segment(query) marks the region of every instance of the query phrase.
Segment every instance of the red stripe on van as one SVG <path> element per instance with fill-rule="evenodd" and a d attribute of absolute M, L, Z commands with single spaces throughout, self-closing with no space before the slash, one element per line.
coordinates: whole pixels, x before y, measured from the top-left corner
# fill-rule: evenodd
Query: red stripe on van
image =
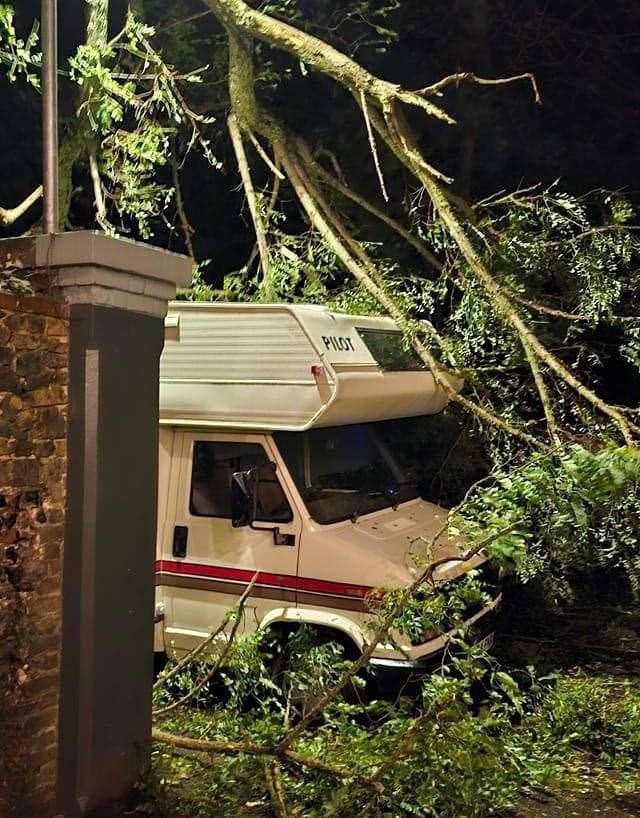
<path fill-rule="evenodd" d="M 330 594 L 358 598 L 363 598 L 374 589 L 370 586 L 364 586 L 347 583 L 343 583 L 310 578 L 259 571 L 258 575 L 257 584 L 295 589 L 312 593 Z M 231 581 L 248 584 L 254 577 L 255 571 L 250 570 L 178 561 L 161 560 L 156 562 L 156 572 L 172 573 L 221 580 Z"/>

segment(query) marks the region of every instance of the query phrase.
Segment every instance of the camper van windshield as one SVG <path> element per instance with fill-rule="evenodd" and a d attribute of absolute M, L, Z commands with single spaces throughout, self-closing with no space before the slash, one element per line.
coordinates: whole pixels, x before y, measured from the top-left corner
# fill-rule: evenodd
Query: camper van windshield
<path fill-rule="evenodd" d="M 275 432 L 274 438 L 310 514 L 317 522 L 325 524 L 358 517 L 414 499 L 419 496 L 418 486 L 429 466 L 425 461 L 425 451 L 418 441 L 425 439 L 425 425 L 428 431 L 432 418 L 425 417 L 394 420 L 345 426 L 314 429 L 304 432 Z"/>

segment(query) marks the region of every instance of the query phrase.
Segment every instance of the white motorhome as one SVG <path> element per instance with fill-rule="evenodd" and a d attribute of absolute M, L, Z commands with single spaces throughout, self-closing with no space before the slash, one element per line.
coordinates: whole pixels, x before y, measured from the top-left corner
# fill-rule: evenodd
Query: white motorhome
<path fill-rule="evenodd" d="M 156 572 L 157 604 L 155 651 L 175 655 L 191 649 L 213 631 L 258 572 L 248 603 L 245 628 L 271 628 L 299 623 L 326 628 L 361 650 L 367 636 L 367 597 L 373 589 L 410 583 L 415 569 L 411 554 L 417 540 L 434 536 L 446 518 L 447 510 L 419 498 L 417 483 L 422 464 L 400 442 L 410 440 L 417 424 L 426 424 L 448 404 L 445 393 L 403 343 L 402 335 L 390 319 L 339 314 L 319 306 L 297 305 L 212 304 L 177 302 L 170 305 L 160 372 L 159 504 Z M 400 635 L 402 649 L 381 643 L 372 660 L 383 665 L 419 664 L 441 652 L 448 635 L 430 633 L 417 645 Z M 487 644 L 491 639 L 491 618 L 501 599 L 497 589 L 491 604 L 468 615 Z M 486 562 L 479 555 L 465 564 L 454 560 L 439 567 L 436 580 L 453 581 Z M 459 545 L 448 538 L 439 542 L 439 556 L 459 555 Z"/>

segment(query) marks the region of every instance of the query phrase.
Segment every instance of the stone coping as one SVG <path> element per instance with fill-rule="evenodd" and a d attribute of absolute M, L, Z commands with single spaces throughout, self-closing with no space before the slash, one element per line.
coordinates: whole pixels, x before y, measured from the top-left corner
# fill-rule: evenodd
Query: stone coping
<path fill-rule="evenodd" d="M 39 294 L 50 294 L 70 304 L 87 303 L 163 317 L 167 310 L 167 302 L 175 296 L 176 288 L 189 286 L 194 262 L 188 257 L 127 239 L 115 238 L 96 231 L 76 231 L 65 233 L 0 240 L 0 267 L 25 272 L 25 276 L 31 276 Z"/>
<path fill-rule="evenodd" d="M 42 235 L 0 240 L 0 265 L 18 270 L 22 269 L 36 271 L 59 268 L 91 265 L 173 283 L 180 287 L 190 284 L 193 261 L 185 256 L 132 240 L 112 237 L 98 231 L 74 231 L 52 235 Z"/>

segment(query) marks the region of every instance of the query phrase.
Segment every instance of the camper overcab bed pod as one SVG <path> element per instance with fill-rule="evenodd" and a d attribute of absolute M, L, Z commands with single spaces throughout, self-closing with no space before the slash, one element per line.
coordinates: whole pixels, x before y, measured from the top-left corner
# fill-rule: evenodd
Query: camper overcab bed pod
<path fill-rule="evenodd" d="M 156 628 L 156 650 L 176 654 L 191 649 L 216 628 L 258 571 L 245 627 L 277 628 L 283 623 L 304 623 L 330 629 L 360 649 L 366 637 L 367 595 L 376 587 L 407 584 L 413 579 L 409 552 L 417 539 L 435 534 L 446 517 L 446 510 L 420 499 L 417 486 L 421 468 L 419 447 L 406 444 L 447 405 L 446 395 L 406 345 L 392 320 L 339 314 L 320 306 L 175 303 L 170 306 L 160 372 L 160 434 L 157 569 L 157 607 L 163 618 Z M 380 644 L 373 660 L 383 664 L 420 663 L 442 651 L 447 635 L 438 635 L 416 645 L 401 637 L 402 652 Z M 491 638 L 491 615 L 499 603 L 499 593 L 490 604 L 470 617 L 488 644 Z M 437 579 L 453 580 L 484 561 L 480 556 L 465 564 L 453 561 L 438 568 Z M 440 554 L 459 553 L 455 542 L 445 541 Z"/>

